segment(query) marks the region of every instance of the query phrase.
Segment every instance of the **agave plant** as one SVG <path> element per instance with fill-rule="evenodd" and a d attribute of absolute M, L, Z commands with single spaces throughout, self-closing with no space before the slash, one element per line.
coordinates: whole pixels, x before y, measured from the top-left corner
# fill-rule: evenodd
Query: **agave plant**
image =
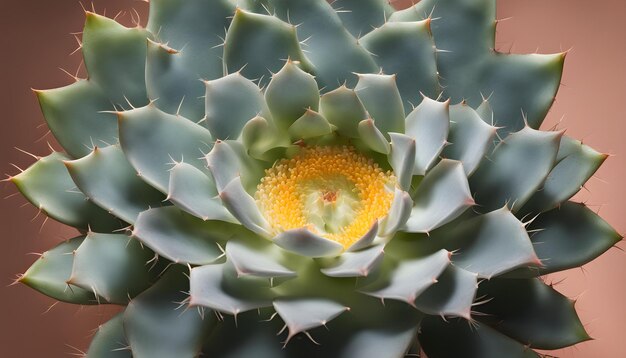
<path fill-rule="evenodd" d="M 125 310 L 100 327 L 89 348 L 87 357 L 399 357 L 422 350 L 430 357 L 535 357 L 535 349 L 557 349 L 589 339 L 574 309 L 574 303 L 541 280 L 542 275 L 583 265 L 613 246 L 622 237 L 584 205 L 568 201 L 607 158 L 559 131 L 538 131 L 559 89 L 565 54 L 508 55 L 494 51 L 495 0 L 426 0 L 397 12 L 384 0 L 217 0 L 151 0 L 148 27 L 127 28 L 106 17 L 87 12 L 81 47 L 89 77 L 59 89 L 36 91 L 49 128 L 65 151 L 42 157 L 27 170 L 11 178 L 25 197 L 49 217 L 78 229 L 81 234 L 44 253 L 18 281 L 60 301 L 84 305 L 115 303 Z"/>

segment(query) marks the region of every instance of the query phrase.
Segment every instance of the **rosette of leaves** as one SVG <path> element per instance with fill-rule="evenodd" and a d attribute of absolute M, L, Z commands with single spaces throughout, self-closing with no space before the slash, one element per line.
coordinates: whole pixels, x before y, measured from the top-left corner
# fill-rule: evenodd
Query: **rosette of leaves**
<path fill-rule="evenodd" d="M 557 131 L 538 131 L 559 87 L 565 54 L 508 55 L 493 51 L 496 21 L 494 0 L 427 0 L 397 12 L 385 0 L 265 0 L 151 0 L 148 27 L 125 28 L 113 20 L 88 12 L 81 47 L 89 77 L 58 89 L 36 91 L 49 128 L 64 150 L 41 158 L 28 169 L 11 178 L 23 195 L 45 214 L 82 232 L 45 253 L 18 280 L 60 301 L 84 305 L 117 303 L 126 309 L 99 328 L 86 356 L 92 357 L 398 357 L 423 350 L 431 357 L 538 357 L 534 349 L 557 349 L 589 339 L 570 300 L 542 281 L 541 275 L 583 265 L 613 246 L 621 237 L 586 206 L 569 201 L 607 157 Z"/>

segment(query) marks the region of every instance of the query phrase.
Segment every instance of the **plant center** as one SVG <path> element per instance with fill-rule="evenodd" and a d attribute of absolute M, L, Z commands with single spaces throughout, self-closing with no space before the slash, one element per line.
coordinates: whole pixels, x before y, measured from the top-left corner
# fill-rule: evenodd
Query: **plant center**
<path fill-rule="evenodd" d="M 362 237 L 376 221 L 388 213 L 393 197 L 392 189 L 396 178 L 389 172 L 384 172 L 375 162 L 348 146 L 304 147 L 295 157 L 278 161 L 272 168 L 268 169 L 257 188 L 256 199 L 259 206 L 272 227 L 278 232 L 304 227 L 317 234 L 340 243 L 346 248 Z"/>

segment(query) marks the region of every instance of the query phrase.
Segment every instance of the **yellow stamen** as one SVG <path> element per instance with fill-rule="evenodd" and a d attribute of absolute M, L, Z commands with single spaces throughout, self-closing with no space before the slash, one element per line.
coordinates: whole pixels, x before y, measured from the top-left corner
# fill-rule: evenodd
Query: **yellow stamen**
<path fill-rule="evenodd" d="M 257 203 L 276 232 L 305 227 L 318 234 L 342 244 L 346 248 L 362 237 L 378 219 L 386 215 L 393 199 L 393 194 L 389 188 L 396 180 L 390 172 L 385 172 L 372 160 L 355 151 L 353 147 L 317 147 L 303 148 L 299 154 L 290 159 L 283 159 L 266 171 L 266 175 L 258 186 L 256 194 Z"/>

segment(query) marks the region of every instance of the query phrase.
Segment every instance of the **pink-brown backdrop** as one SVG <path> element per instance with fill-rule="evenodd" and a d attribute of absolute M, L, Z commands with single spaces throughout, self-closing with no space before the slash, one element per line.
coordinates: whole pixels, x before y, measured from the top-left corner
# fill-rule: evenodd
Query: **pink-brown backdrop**
<path fill-rule="evenodd" d="M 614 155 L 588 184 L 578 198 L 595 208 L 622 233 L 626 232 L 626 223 L 623 219 L 626 209 L 626 142 L 623 138 L 626 132 L 626 2 L 622 0 L 575 1 L 569 0 L 498 0 L 498 18 L 512 18 L 498 25 L 497 50 L 517 52 L 554 52 L 572 48 L 567 60 L 562 89 L 544 127 L 548 128 L 563 119 L 561 127 L 568 129 L 568 135 L 582 139 L 597 149 Z M 30 88 L 52 88 L 70 83 L 71 79 L 56 67 L 74 72 L 80 62 L 80 55 L 68 56 L 78 45 L 70 33 L 81 31 L 83 16 L 77 0 L 31 1 L 6 0 L 0 6 L 0 149 L 0 173 L 16 173 L 10 162 L 24 169 L 33 160 L 13 148 L 18 147 L 39 154 L 47 154 L 47 140 L 55 145 L 50 135 L 39 140 L 46 132 L 38 106 Z M 23 272 L 37 256 L 27 254 L 41 252 L 63 239 L 74 235 L 73 231 L 51 221 L 42 226 L 43 217 L 34 218 L 36 211 L 17 196 L 0 201 L 0 218 L 2 225 L 0 260 L 0 357 L 64 357 L 87 348 L 92 330 L 115 311 L 115 307 L 93 307 L 81 309 L 70 305 L 60 304 L 48 309 L 55 302 L 21 285 L 7 287 L 18 272 Z M 626 254 L 617 249 L 612 249 L 598 260 L 579 269 L 554 275 L 549 279 L 559 283 L 556 287 L 567 296 L 578 298 L 577 307 L 584 323 L 595 340 L 553 353 L 561 357 L 626 357 Z M 129 9 L 134 8 L 145 18 L 148 4 L 137 0 L 95 0 L 97 11 L 113 15 L 119 11 L 128 12 L 122 19 L 130 24 Z M 16 192 L 10 184 L 0 186 L 0 195 L 4 197 Z M 411 1 L 396 1 L 401 6 Z"/>

